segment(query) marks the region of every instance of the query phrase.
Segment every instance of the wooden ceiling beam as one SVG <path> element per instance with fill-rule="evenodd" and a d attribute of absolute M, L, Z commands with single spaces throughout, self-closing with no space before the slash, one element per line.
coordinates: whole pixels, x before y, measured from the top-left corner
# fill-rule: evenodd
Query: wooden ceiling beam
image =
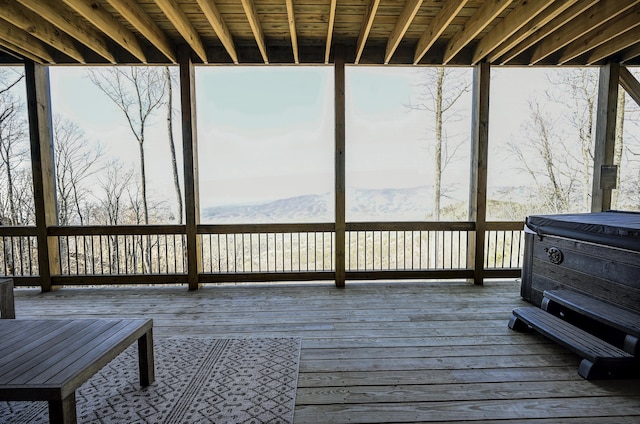
<path fill-rule="evenodd" d="M 425 32 L 423 33 L 416 46 L 413 64 L 417 64 L 458 14 L 469 0 L 448 0 L 443 6 L 433 20 Z"/>
<path fill-rule="evenodd" d="M 146 57 L 135 35 L 121 24 L 108 12 L 103 7 L 101 3 L 91 0 L 63 0 L 68 6 L 74 10 L 101 31 L 143 63 L 147 63 Z"/>
<path fill-rule="evenodd" d="M 121 15 L 162 53 L 173 63 L 177 63 L 177 56 L 171 43 L 166 35 L 145 12 L 136 2 L 125 0 L 108 0 L 112 7 Z"/>
<path fill-rule="evenodd" d="M 398 46 L 419 10 L 424 0 L 407 0 L 399 17 L 388 39 L 385 53 L 384 64 L 388 64 Z"/>
<path fill-rule="evenodd" d="M 362 54 L 377 12 L 380 2 L 380 0 L 370 0 L 360 31 L 358 39 L 356 45 L 356 54 L 354 64 L 358 64 L 360 60 Z"/>
<path fill-rule="evenodd" d="M 592 65 L 602 60 L 615 55 L 627 48 L 636 44 L 640 38 L 640 27 L 635 27 L 624 32 L 624 33 L 592 50 L 586 62 L 587 65 Z"/>
<path fill-rule="evenodd" d="M 486 59 L 490 63 L 495 62 L 502 56 L 510 50 L 542 28 L 566 10 L 577 2 L 577 0 L 556 0 L 554 2 L 499 45 L 493 51 L 489 53 Z"/>
<path fill-rule="evenodd" d="M 625 67 L 621 65 L 619 75 L 619 83 L 634 101 L 640 106 L 640 83 L 630 71 Z"/>
<path fill-rule="evenodd" d="M 329 63 L 332 41 L 335 21 L 336 9 L 337 4 L 337 0 L 331 0 L 330 4 L 329 13 L 329 17 L 327 34 L 325 46 L 325 56 L 324 63 L 327 64 Z"/>
<path fill-rule="evenodd" d="M 449 62 L 470 42 L 487 26 L 507 7 L 511 4 L 512 0 L 488 0 L 483 2 L 481 7 L 477 9 L 476 13 L 467 20 L 463 29 L 456 34 L 447 44 L 442 62 L 445 66 Z"/>
<path fill-rule="evenodd" d="M 253 0 L 241 0 L 244 11 L 246 16 L 248 20 L 253 33 L 254 37 L 259 49 L 265 64 L 269 63 L 264 35 Z"/>
<path fill-rule="evenodd" d="M 35 37 L 45 43 L 53 47 L 82 64 L 86 63 L 85 58 L 75 46 L 72 38 L 32 11 L 20 5 L 13 0 L 0 0 L 0 17 L 10 23 Z"/>
<path fill-rule="evenodd" d="M 474 52 L 471 65 L 474 65 L 478 63 L 515 33 L 541 13 L 552 4 L 555 0 L 539 0 L 531 1 L 525 0 L 514 9 L 480 40 Z"/>
<path fill-rule="evenodd" d="M 96 28 L 77 18 L 74 13 L 64 6 L 61 2 L 55 1 L 23 0 L 18 0 L 21 4 L 34 12 L 81 43 L 89 48 L 114 65 L 116 60 L 114 55 L 102 34 Z"/>
<path fill-rule="evenodd" d="M 621 63 L 625 63 L 640 56 L 640 42 L 639 42 L 628 48 L 623 52 L 621 53 L 620 62 Z"/>
<path fill-rule="evenodd" d="M 183 11 L 175 0 L 154 0 L 157 5 L 172 24 L 195 53 L 204 63 L 208 62 L 206 50 L 199 35 Z"/>
<path fill-rule="evenodd" d="M 27 52 L 33 56 L 29 58 L 35 60 L 39 63 L 54 63 L 55 61 L 52 55 L 47 51 L 46 47 L 42 42 L 25 31 L 2 19 L 0 19 L 0 39 L 5 40 L 9 45 L 13 45 L 25 52 Z"/>
<path fill-rule="evenodd" d="M 212 27 L 227 52 L 235 65 L 239 63 L 237 51 L 230 31 L 213 0 L 197 0 L 198 3 L 209 23 Z"/>
<path fill-rule="evenodd" d="M 540 42 L 534 50 L 529 63 L 532 65 L 539 62 L 572 42 L 597 27 L 604 24 L 637 4 L 640 0 L 615 0 L 617 1 L 599 2 L 589 9 Z"/>
<path fill-rule="evenodd" d="M 35 62 L 42 64 L 46 62 L 43 58 L 39 57 L 31 52 L 26 50 L 21 47 L 10 42 L 0 34 L 0 45 L 4 48 L 0 50 L 6 50 L 8 54 L 20 59 L 29 59 Z"/>
<path fill-rule="evenodd" d="M 605 25 L 602 25 L 571 43 L 563 49 L 561 58 L 558 60 L 558 64 L 563 64 L 609 41 L 640 24 L 640 6 L 636 6 L 629 12 L 615 18 Z"/>
<path fill-rule="evenodd" d="M 293 3 L 293 0 L 286 0 L 286 6 L 287 10 L 288 22 L 290 31 L 294 60 L 294 64 L 299 64 L 299 54 L 297 38 L 297 33 L 295 21 L 295 15 Z"/>

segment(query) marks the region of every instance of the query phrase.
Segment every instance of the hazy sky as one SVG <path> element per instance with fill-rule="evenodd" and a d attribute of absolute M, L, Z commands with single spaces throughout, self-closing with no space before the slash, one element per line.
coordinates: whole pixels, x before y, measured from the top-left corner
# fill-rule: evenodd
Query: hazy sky
<path fill-rule="evenodd" d="M 332 66 L 298 67 L 203 67 L 196 67 L 200 188 L 201 206 L 280 198 L 304 194 L 320 194 L 332 191 L 334 158 L 333 71 Z M 406 105 L 417 101 L 419 94 L 419 69 L 414 67 L 346 67 L 347 129 L 347 186 L 368 188 L 409 187 L 430 184 L 431 175 L 427 136 L 427 114 L 409 110 Z M 50 67 L 53 111 L 77 122 L 91 142 L 103 145 L 107 155 L 117 157 L 138 169 L 137 145 L 121 113 L 110 100 L 90 82 L 83 67 Z M 527 101 L 544 83 L 544 70 L 527 68 L 507 69 L 492 68 L 490 128 L 491 147 L 499 153 L 504 143 L 518 133 L 528 110 Z M 173 185 L 170 169 L 165 114 L 163 110 L 156 114 L 147 131 L 146 151 L 149 193 L 172 200 Z M 462 119 L 447 128 L 450 134 L 468 139 L 470 135 L 471 97 L 469 93 L 459 101 Z M 504 170 L 510 166 L 499 156 L 490 175 L 490 184 L 504 184 Z M 468 159 L 452 165 L 452 178 L 460 178 L 463 186 L 468 184 Z M 179 123 L 176 119 L 174 131 L 176 143 L 181 141 Z M 468 140 L 461 150 L 461 157 L 468 158 Z M 178 109 L 178 90 L 176 86 L 174 98 Z M 471 79 L 471 68 L 465 71 Z"/>

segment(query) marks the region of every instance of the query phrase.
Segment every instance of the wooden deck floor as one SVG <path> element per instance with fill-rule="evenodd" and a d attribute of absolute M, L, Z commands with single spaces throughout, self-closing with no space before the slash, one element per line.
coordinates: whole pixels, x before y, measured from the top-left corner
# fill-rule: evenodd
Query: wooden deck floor
<path fill-rule="evenodd" d="M 299 336 L 303 339 L 295 418 L 296 423 L 495 422 L 542 423 L 640 423 L 640 380 L 586 381 L 577 375 L 578 357 L 537 335 L 516 333 L 506 328 L 511 309 L 524 304 L 519 297 L 519 283 L 514 281 L 490 281 L 480 288 L 461 282 L 438 282 L 348 283 L 346 289 L 337 289 L 330 283 L 302 283 L 293 285 L 209 286 L 191 293 L 182 287 L 97 288 L 68 288 L 45 294 L 29 289 L 16 290 L 16 318 L 71 317 L 150 317 L 154 319 L 154 336 L 183 335 L 208 335 L 220 337 L 281 336 Z"/>

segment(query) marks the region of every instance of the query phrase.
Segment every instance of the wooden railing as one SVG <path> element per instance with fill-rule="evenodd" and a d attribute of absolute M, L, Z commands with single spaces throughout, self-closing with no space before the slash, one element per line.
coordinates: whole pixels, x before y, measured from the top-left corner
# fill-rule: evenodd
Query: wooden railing
<path fill-rule="evenodd" d="M 185 225 L 150 225 L 146 226 L 96 226 L 50 227 L 47 234 L 57 247 L 56 270 L 52 278 L 55 285 L 142 284 L 183 284 L 187 282 L 186 246 Z M 307 224 L 198 225 L 201 268 L 197 279 L 202 283 L 229 281 L 289 281 L 330 280 L 335 278 L 335 240 L 334 223 Z M 346 224 L 345 243 L 345 272 L 348 279 L 395 279 L 418 278 L 428 279 L 473 278 L 474 272 L 470 265 L 469 255 L 473 254 L 470 242 L 475 227 L 473 222 L 361 222 Z M 484 275 L 488 277 L 514 277 L 520 274 L 524 246 L 521 222 L 489 222 L 487 226 L 484 250 Z M 0 274 L 14 277 L 17 286 L 38 285 L 36 229 L 32 227 L 0 227 Z"/>

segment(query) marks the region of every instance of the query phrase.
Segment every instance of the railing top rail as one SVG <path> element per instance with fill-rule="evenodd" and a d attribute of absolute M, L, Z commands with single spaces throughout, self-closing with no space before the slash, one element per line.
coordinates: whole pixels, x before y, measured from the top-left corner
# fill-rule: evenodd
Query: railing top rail
<path fill-rule="evenodd" d="M 423 231 L 471 231 L 475 230 L 475 223 L 462 221 L 408 221 L 404 222 L 350 222 L 346 223 L 346 230 L 349 231 Z"/>
<path fill-rule="evenodd" d="M 197 233 L 202 234 L 229 234 L 252 233 L 287 233 L 310 232 L 331 232 L 335 230 L 335 223 L 291 223 L 287 224 L 283 223 L 264 223 L 262 224 L 226 224 L 214 225 L 210 224 L 204 225 L 198 225 Z"/>
<path fill-rule="evenodd" d="M 186 230 L 186 225 L 106 225 L 102 226 L 92 225 L 90 226 L 56 226 L 48 227 L 48 235 L 53 236 L 99 235 L 136 235 L 159 234 L 184 234 Z"/>
<path fill-rule="evenodd" d="M 34 226 L 0 226 L 0 236 L 37 236 L 37 228 Z"/>

